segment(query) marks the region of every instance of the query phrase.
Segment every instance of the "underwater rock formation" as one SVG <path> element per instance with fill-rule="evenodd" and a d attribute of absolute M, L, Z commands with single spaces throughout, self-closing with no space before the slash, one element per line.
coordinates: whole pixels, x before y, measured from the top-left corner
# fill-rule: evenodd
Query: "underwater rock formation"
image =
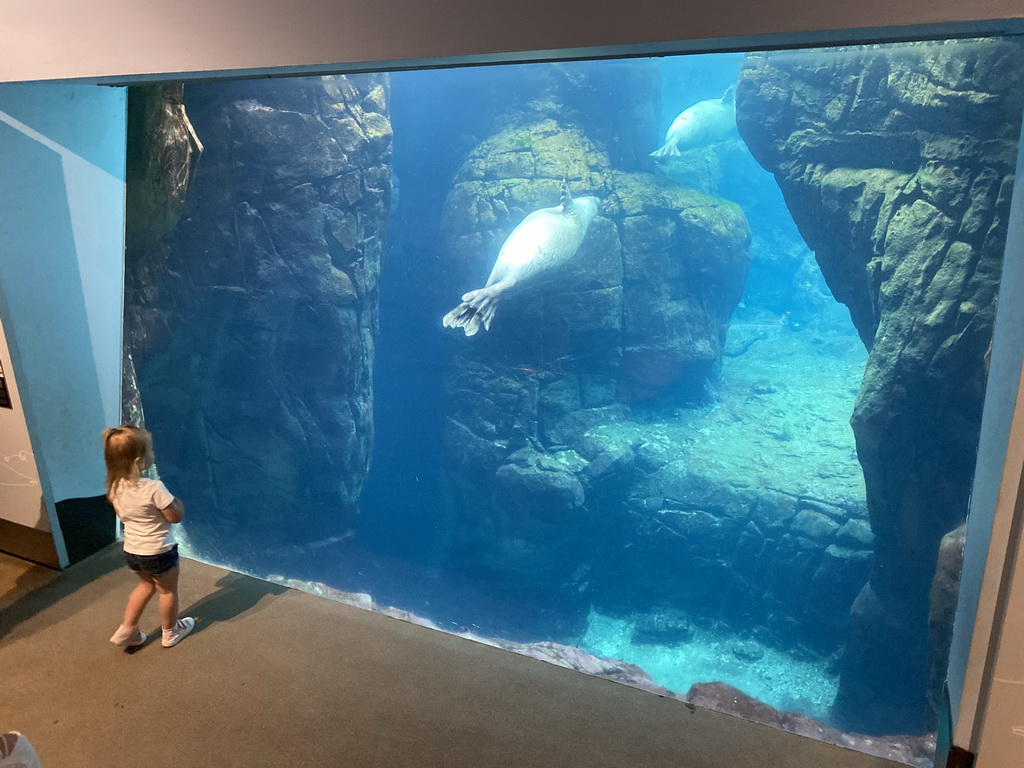
<path fill-rule="evenodd" d="M 128 126 L 132 139 L 127 148 L 126 204 L 131 214 L 126 227 L 126 248 L 133 252 L 143 252 L 154 247 L 176 227 L 185 204 L 186 195 L 202 150 L 202 146 L 187 116 L 183 102 L 183 85 L 134 86 L 129 90 L 128 111 Z"/>
<path fill-rule="evenodd" d="M 929 683 L 928 692 L 929 714 L 929 729 L 934 730 L 937 726 L 943 704 L 943 694 L 949 656 L 952 643 L 955 615 L 958 603 L 967 527 L 965 522 L 942 538 L 938 554 L 935 575 L 931 586 L 929 620 Z"/>
<path fill-rule="evenodd" d="M 928 595 L 940 538 L 965 518 L 978 438 L 984 382 L 983 358 L 991 335 L 1019 128 L 1024 58 L 1017 42 L 986 40 L 923 44 L 892 57 L 886 48 L 796 58 L 783 52 L 750 56 L 737 90 L 738 129 L 757 160 L 775 175 L 796 222 L 836 298 L 845 304 L 870 354 L 852 421 L 865 480 L 876 555 L 871 577 L 855 604 L 834 713 L 842 727 L 871 733 L 924 730 L 926 722 Z"/>
<path fill-rule="evenodd" d="M 629 606 L 666 604 L 704 621 L 726 620 L 734 626 L 751 627 L 767 645 L 793 652 L 824 656 L 833 653 L 845 639 L 849 607 L 870 571 L 873 542 L 862 501 L 853 496 L 825 501 L 812 485 L 800 496 L 797 487 L 744 475 L 737 481 L 737 463 L 701 462 L 699 449 L 680 458 L 646 439 L 636 452 L 636 468 L 625 511 L 614 520 L 609 537 L 617 546 L 602 564 L 603 577 L 597 603 L 601 611 L 617 614 Z M 603 434 L 615 431 L 627 445 L 644 440 L 640 427 L 602 429 Z"/>
<path fill-rule="evenodd" d="M 513 88 L 500 88 L 497 93 L 502 113 L 493 129 L 499 130 L 509 124 L 524 125 L 544 119 L 556 119 L 563 123 L 587 126 L 587 136 L 602 146 L 613 168 L 624 171 L 642 171 L 650 168 L 648 144 L 657 134 L 656 106 L 660 99 L 661 80 L 657 61 L 649 59 L 605 60 L 597 69 L 588 62 L 554 62 L 541 66 L 529 65 L 520 69 L 509 83 Z"/>
<path fill-rule="evenodd" d="M 740 297 L 748 261 L 749 232 L 739 207 L 646 174 L 613 171 L 608 155 L 579 128 L 550 118 L 508 127 L 480 144 L 467 158 L 447 199 L 443 231 L 447 284 L 437 306 L 450 302 L 450 296 L 473 287 L 487 274 L 504 237 L 530 210 L 557 203 L 560 180 L 566 178 L 574 195 L 594 194 L 603 204 L 577 256 L 557 282 L 505 297 L 490 332 L 452 344 L 457 361 L 447 381 L 448 407 L 444 460 L 454 564 L 483 571 L 510 589 L 528 589 L 537 601 L 558 606 L 560 616 L 576 616 L 555 631 L 572 637 L 587 608 L 588 571 L 600 547 L 607 546 L 607 528 L 622 507 L 633 475 L 633 447 L 586 438 L 589 428 L 629 418 L 628 402 L 640 399 L 682 402 L 701 399 L 719 361 L 729 317 Z"/>
<path fill-rule="evenodd" d="M 751 229 L 751 262 L 744 291 L 744 305 L 768 310 L 802 327 L 822 326 L 835 302 L 828 293 L 812 252 L 807 248 L 790 216 L 785 213 L 785 205 L 774 179 L 760 168 L 740 138 L 736 137 L 704 147 L 684 151 L 680 156 L 667 156 L 658 161 L 658 173 L 684 187 L 717 197 L 726 197 L 742 207 Z"/>
<path fill-rule="evenodd" d="M 622 360 L 619 376 L 620 397 L 624 399 L 659 399 L 668 394 L 671 401 L 701 400 L 721 358 L 729 320 L 740 299 L 749 262 L 749 231 L 742 209 L 735 204 L 686 189 L 658 177 L 642 174 L 613 174 L 614 189 L 605 214 L 616 221 L 623 253 L 623 293 Z"/>
<path fill-rule="evenodd" d="M 299 88 L 295 82 L 244 81 L 187 85 L 184 102 L 205 150 L 178 226 L 156 251 L 128 251 L 128 335 L 147 423 L 158 434 L 157 449 L 161 476 L 189 505 L 188 536 L 199 552 L 237 563 L 267 541 L 289 545 L 337 535 L 352 525 L 373 442 L 371 377 L 378 306 L 377 288 L 390 191 L 391 130 L 387 114 L 387 79 L 382 75 L 312 78 Z"/>
<path fill-rule="evenodd" d="M 138 347 L 146 325 L 160 322 L 151 309 L 144 318 L 142 308 L 131 300 L 133 292 L 152 280 L 150 273 L 162 269 L 159 242 L 177 226 L 202 147 L 184 109 L 182 84 L 134 86 L 128 90 L 128 137 L 126 167 L 126 221 L 125 240 L 128 293 L 124 324 L 125 350 L 122 360 L 122 424 L 144 425 L 142 406 L 138 391 L 132 350 Z"/>
<path fill-rule="evenodd" d="M 817 740 L 838 745 L 864 753 L 918 768 L 932 768 L 934 761 L 935 737 L 915 737 L 901 736 L 885 739 L 854 733 L 846 733 L 807 716 L 792 712 L 777 710 L 730 685 L 719 682 L 695 683 L 682 699 L 694 705 L 707 709 L 730 714 Z"/>

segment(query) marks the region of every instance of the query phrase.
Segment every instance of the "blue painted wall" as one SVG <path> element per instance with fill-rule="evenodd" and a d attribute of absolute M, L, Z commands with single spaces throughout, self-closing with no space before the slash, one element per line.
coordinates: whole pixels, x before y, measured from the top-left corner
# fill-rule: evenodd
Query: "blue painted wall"
<path fill-rule="evenodd" d="M 0 313 L 17 370 L 26 416 L 59 549 L 63 549 L 53 505 L 58 501 L 102 495 L 104 471 L 99 439 L 101 430 L 119 421 L 121 325 L 123 294 L 123 250 L 126 96 L 124 88 L 61 84 L 0 84 Z"/>

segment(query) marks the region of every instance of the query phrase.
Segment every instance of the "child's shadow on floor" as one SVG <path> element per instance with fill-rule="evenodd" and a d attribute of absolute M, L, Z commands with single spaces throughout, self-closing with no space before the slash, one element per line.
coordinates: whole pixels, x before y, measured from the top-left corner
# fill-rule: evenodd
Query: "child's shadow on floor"
<path fill-rule="evenodd" d="M 196 617 L 196 625 L 192 634 L 198 634 L 212 624 L 231 620 L 253 609 L 268 595 L 277 596 L 289 591 L 287 587 L 263 581 L 237 573 L 230 573 L 219 579 L 216 583 L 218 590 L 194 603 L 187 611 L 183 611 L 179 614 Z"/>

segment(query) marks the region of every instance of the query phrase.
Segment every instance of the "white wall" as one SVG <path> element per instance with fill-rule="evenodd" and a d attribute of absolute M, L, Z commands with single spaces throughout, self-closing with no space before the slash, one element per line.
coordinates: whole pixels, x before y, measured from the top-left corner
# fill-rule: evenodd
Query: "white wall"
<path fill-rule="evenodd" d="M 572 2 L 549 0 L 263 0 L 177 0 L 171 4 L 131 0 L 49 0 L 5 0 L 0 25 L 0 81 L 263 68 L 419 60 L 525 52 L 731 38 L 758 35 L 1024 17 L 1022 0 L 861 0 L 857 2 L 824 2 L 820 0 L 645 0 L 595 0 Z"/>
<path fill-rule="evenodd" d="M 126 106 L 124 89 L 79 85 L 0 84 L 0 309 L 45 499 L 55 523 L 54 503 L 67 499 L 102 495 L 105 472 L 99 439 L 102 428 L 118 423 L 123 271 L 123 227 Z"/>
<path fill-rule="evenodd" d="M 0 408 L 0 519 L 12 522 L 38 530 L 50 531 L 50 521 L 44 504 L 38 475 L 12 364 L 2 325 L 0 322 L 0 362 L 13 408 Z"/>

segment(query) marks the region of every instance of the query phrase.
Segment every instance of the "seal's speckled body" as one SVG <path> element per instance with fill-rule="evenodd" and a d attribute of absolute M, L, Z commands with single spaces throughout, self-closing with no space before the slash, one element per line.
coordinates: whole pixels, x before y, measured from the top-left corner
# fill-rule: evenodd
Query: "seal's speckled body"
<path fill-rule="evenodd" d="M 509 235 L 503 244 L 485 287 L 464 294 L 462 303 L 445 315 L 442 322 L 445 327 L 462 327 L 468 337 L 474 335 L 482 328 L 489 330 L 500 296 L 514 287 L 535 282 L 538 275 L 560 267 L 575 255 L 582 242 L 591 223 L 597 214 L 598 200 L 593 197 L 572 198 L 567 185 L 563 180 L 561 192 L 562 205 L 540 209 L 529 214 Z"/>

